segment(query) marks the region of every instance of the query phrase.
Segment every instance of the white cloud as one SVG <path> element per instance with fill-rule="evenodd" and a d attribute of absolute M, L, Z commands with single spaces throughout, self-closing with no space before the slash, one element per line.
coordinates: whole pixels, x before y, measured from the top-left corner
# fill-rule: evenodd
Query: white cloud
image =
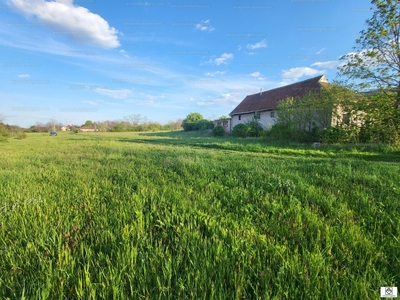
<path fill-rule="evenodd" d="M 219 65 L 223 64 L 227 64 L 227 61 L 231 59 L 233 59 L 234 55 L 230 53 L 224 53 L 219 57 L 214 59 L 210 59 L 207 63 L 212 64 Z"/>
<path fill-rule="evenodd" d="M 96 92 L 110 97 L 116 99 L 123 99 L 127 97 L 127 96 L 131 94 L 131 90 L 125 89 L 113 90 L 102 88 L 96 88 L 95 90 Z"/>
<path fill-rule="evenodd" d="M 265 48 L 267 47 L 266 41 L 265 39 L 257 43 L 253 44 L 249 44 L 248 43 L 247 48 L 254 50 L 254 49 Z"/>
<path fill-rule="evenodd" d="M 253 72 L 255 73 L 251 73 L 250 76 L 255 77 L 259 80 L 266 80 L 266 78 L 262 77 L 260 72 Z"/>
<path fill-rule="evenodd" d="M 240 45 L 238 45 L 238 50 L 239 52 L 242 48 L 242 46 Z"/>
<path fill-rule="evenodd" d="M 86 100 L 81 102 L 92 105 L 96 105 L 98 104 L 94 101 Z"/>
<path fill-rule="evenodd" d="M 220 106 L 229 105 L 240 102 L 244 99 L 235 97 L 230 93 L 222 93 L 222 94 L 213 100 L 205 102 L 206 101 L 202 101 L 195 103 L 199 106 L 213 106 L 217 105 Z"/>
<path fill-rule="evenodd" d="M 297 68 L 292 68 L 288 70 L 283 70 L 282 73 L 282 78 L 287 78 L 285 79 L 294 78 L 299 78 L 305 76 L 312 76 L 321 74 L 321 75 L 325 72 L 314 69 L 307 67 L 295 67 Z"/>
<path fill-rule="evenodd" d="M 31 76 L 28 74 L 21 74 L 17 76 L 20 78 L 28 78 Z"/>
<path fill-rule="evenodd" d="M 115 28 L 109 26 L 108 22 L 98 15 L 90 12 L 87 8 L 74 5 L 72 0 L 61 0 L 49 2 L 42 0 L 9 0 L 10 6 L 23 13 L 28 16 L 34 16 L 43 24 L 55 30 L 54 34 L 67 35 L 71 38 L 79 42 L 105 48 L 117 48 L 120 44 L 117 36 L 118 32 Z"/>
<path fill-rule="evenodd" d="M 215 104 L 212 102 L 197 102 L 197 105 L 200 106 L 212 106 Z"/>
<path fill-rule="evenodd" d="M 211 31 L 215 30 L 212 25 L 211 26 L 210 20 L 205 20 L 207 21 L 202 21 L 199 23 L 195 25 L 195 29 L 203 31 Z"/>
<path fill-rule="evenodd" d="M 326 48 L 323 48 L 321 49 L 315 53 L 318 55 L 323 52 Z"/>
<path fill-rule="evenodd" d="M 145 96 L 148 101 L 151 101 L 153 103 L 155 100 L 160 99 L 165 99 L 166 97 L 166 96 L 162 94 L 163 95 L 156 95 L 146 94 Z"/>
<path fill-rule="evenodd" d="M 204 75 L 210 77 L 214 77 L 218 75 L 225 75 L 226 73 L 226 71 L 217 71 L 213 72 L 210 72 L 204 73 Z"/>
<path fill-rule="evenodd" d="M 125 50 L 121 49 L 119 52 L 125 57 L 127 58 L 131 58 L 130 57 Z"/>
<path fill-rule="evenodd" d="M 328 68 L 333 69 L 337 67 L 340 63 L 340 62 L 336 60 L 331 60 L 333 61 L 319 62 L 314 63 L 310 66 L 314 66 L 320 68 Z"/>
<path fill-rule="evenodd" d="M 338 64 L 340 67 L 348 63 L 356 63 L 358 64 L 361 59 L 363 65 L 371 69 L 383 65 L 387 62 L 393 63 L 395 66 L 398 62 L 397 55 L 393 55 L 393 46 L 388 46 L 392 48 L 384 48 L 380 50 L 370 49 L 365 49 L 358 52 L 350 52 L 342 56 L 341 58 L 343 61 Z M 391 44 L 393 40 L 390 40 L 387 44 Z M 397 72 L 399 71 L 394 71 Z"/>

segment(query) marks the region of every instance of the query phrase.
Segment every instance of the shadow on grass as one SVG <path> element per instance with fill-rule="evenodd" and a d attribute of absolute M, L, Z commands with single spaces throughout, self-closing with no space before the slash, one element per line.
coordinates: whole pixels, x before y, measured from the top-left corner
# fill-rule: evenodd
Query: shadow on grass
<path fill-rule="evenodd" d="M 122 138 L 118 140 L 122 142 L 143 143 L 157 145 L 190 147 L 244 152 L 248 152 L 297 157 L 329 158 L 352 159 L 359 159 L 369 161 L 393 162 L 400 163 L 400 151 L 391 151 L 385 148 L 380 148 L 375 145 L 325 145 L 315 149 L 312 145 L 302 144 L 291 144 L 287 142 L 283 142 L 267 141 L 259 139 L 219 138 L 198 136 L 173 133 L 153 133 L 149 134 L 142 134 L 136 138 Z"/>

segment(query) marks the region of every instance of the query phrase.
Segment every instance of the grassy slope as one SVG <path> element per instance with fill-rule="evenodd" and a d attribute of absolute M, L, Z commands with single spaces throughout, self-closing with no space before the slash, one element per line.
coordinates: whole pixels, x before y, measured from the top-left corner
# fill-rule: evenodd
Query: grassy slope
<path fill-rule="evenodd" d="M 400 286 L 400 272 L 400 187 L 399 148 L 384 146 L 325 146 L 315 150 L 308 146 L 265 144 L 257 140 L 219 139 L 183 134 L 86 133 L 76 135 L 64 134 L 54 137 L 33 133 L 25 140 L 12 140 L 7 144 L 1 144 L 0 177 L 0 298 L 20 299 L 23 294 L 29 299 L 272 299 L 378 299 L 380 286 Z"/>

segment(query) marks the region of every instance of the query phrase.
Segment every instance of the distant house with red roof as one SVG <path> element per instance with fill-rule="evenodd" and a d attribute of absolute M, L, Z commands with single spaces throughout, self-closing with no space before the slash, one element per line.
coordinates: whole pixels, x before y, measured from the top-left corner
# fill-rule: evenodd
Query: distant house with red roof
<path fill-rule="evenodd" d="M 317 92 L 323 87 L 327 87 L 330 85 L 324 75 L 322 75 L 317 77 L 281 87 L 246 96 L 238 106 L 229 114 L 231 117 L 231 129 L 238 124 L 245 123 L 253 118 L 257 113 L 259 116 L 259 121 L 264 128 L 269 128 L 275 124 L 277 115 L 277 108 L 279 101 L 291 98 L 297 100 L 305 96 L 311 92 Z"/>
<path fill-rule="evenodd" d="M 61 131 L 71 131 L 72 128 L 74 128 L 70 125 L 65 125 L 67 126 L 62 126 L 61 129 Z"/>
<path fill-rule="evenodd" d="M 99 130 L 97 129 L 96 125 L 92 125 L 90 126 L 81 126 L 80 129 L 81 131 L 86 132 L 94 132 Z"/>

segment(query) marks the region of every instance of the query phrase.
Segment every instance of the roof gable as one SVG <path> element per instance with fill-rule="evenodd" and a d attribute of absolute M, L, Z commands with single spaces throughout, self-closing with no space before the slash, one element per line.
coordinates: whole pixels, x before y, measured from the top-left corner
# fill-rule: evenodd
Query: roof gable
<path fill-rule="evenodd" d="M 328 82 L 325 76 L 323 75 L 317 77 L 306 80 L 285 86 L 250 95 L 246 96 L 242 101 L 230 114 L 231 116 L 236 114 L 252 112 L 259 111 L 271 110 L 276 108 L 279 101 L 284 99 L 291 98 L 298 99 L 304 97 L 307 93 L 320 90 L 321 86 L 325 86 Z"/>

